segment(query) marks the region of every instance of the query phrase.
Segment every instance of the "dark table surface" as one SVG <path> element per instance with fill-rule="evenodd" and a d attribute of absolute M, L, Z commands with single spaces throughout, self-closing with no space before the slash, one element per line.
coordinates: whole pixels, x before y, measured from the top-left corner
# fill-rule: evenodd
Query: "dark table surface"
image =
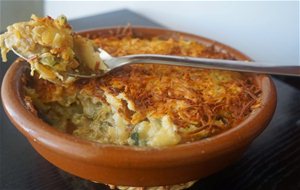
<path fill-rule="evenodd" d="M 293 190 L 300 189 L 300 82 L 299 78 L 287 77 L 273 77 L 278 93 L 278 102 L 275 114 L 271 122 L 267 128 L 251 145 L 240 161 L 215 174 L 200 180 L 190 189 L 197 190 L 223 190 L 262 189 Z M 52 165 L 34 150 L 23 135 L 21 135 L 8 119 L 5 114 L 1 103 L 0 112 L 1 116 L 0 135 L 0 190 L 63 190 L 108 189 L 106 186 L 93 183 L 68 174 Z M 125 25 L 129 23 L 133 25 L 156 26 L 160 25 L 142 16 L 127 10 L 118 11 L 69 21 L 76 31 L 91 28 L 107 26 Z M 9 63 L 1 63 L 0 83 L 4 75 L 9 65 L 16 57 L 10 53 L 9 58 Z"/>

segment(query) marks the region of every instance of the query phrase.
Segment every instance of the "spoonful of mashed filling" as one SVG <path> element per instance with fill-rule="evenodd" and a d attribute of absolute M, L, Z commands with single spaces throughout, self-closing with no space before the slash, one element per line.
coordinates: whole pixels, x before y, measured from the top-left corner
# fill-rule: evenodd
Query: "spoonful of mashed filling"
<path fill-rule="evenodd" d="M 6 54 L 11 50 L 31 64 L 31 73 L 38 72 L 40 77 L 46 80 L 48 80 L 57 84 L 67 84 L 75 80 L 75 77 L 69 74 L 73 72 L 92 71 L 98 70 L 103 71 L 108 68 L 100 58 L 92 41 L 73 32 L 71 26 L 69 25 L 65 16 L 61 16 L 55 19 L 48 17 L 39 18 L 33 14 L 30 21 L 24 22 L 16 23 L 7 27 L 7 32 L 1 35 L 0 36 L 0 41 L 1 55 L 4 62 L 8 61 L 7 60 Z"/>

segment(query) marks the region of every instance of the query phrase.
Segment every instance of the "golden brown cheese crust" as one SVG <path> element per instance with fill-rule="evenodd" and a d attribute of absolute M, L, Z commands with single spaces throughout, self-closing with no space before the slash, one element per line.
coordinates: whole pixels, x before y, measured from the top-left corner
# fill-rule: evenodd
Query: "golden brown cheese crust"
<path fill-rule="evenodd" d="M 160 118 L 165 115 L 169 115 L 171 119 L 178 127 L 185 128 L 193 125 L 198 129 L 191 131 L 194 133 L 204 129 L 208 129 L 210 134 L 217 133 L 236 125 L 246 116 L 251 112 L 252 106 L 258 103 L 257 101 L 260 91 L 255 85 L 255 81 L 251 76 L 243 75 L 239 73 L 224 71 L 203 70 L 180 67 L 175 67 L 151 65 L 132 65 L 123 68 L 107 76 L 99 81 L 100 85 L 116 96 L 121 93 L 125 94 L 126 98 L 134 102 L 135 112 L 131 114 L 126 114 L 128 111 L 126 103 L 119 111 L 124 115 L 134 124 L 144 120 L 150 115 L 155 118 Z M 225 77 L 220 80 L 217 78 L 222 75 Z"/>
<path fill-rule="evenodd" d="M 190 68 L 173 66 L 135 64 L 137 65 L 129 65 L 118 69 L 101 78 L 88 80 L 83 79 L 77 81 L 68 87 L 57 86 L 45 81 L 36 79 L 34 83 L 34 87 L 37 91 L 42 102 L 52 102 L 61 100 L 82 91 L 95 97 L 99 98 L 102 102 L 107 103 L 103 93 L 105 92 L 115 96 L 122 94 L 123 98 L 121 107 L 117 110 L 130 124 L 134 125 L 142 121 L 147 120 L 147 117 L 158 118 L 168 115 L 175 125 L 177 125 L 182 137 L 182 141 L 194 140 L 222 132 L 236 125 L 251 113 L 252 110 L 259 106 L 260 89 L 256 85 L 253 76 L 236 72 Z M 235 59 L 231 55 L 223 52 L 218 52 L 212 47 L 206 47 L 195 42 L 188 42 L 181 39 L 177 41 L 173 39 L 166 40 L 152 39 L 141 39 L 128 36 L 122 38 L 112 37 L 103 38 L 99 37 L 94 40 L 97 45 L 107 51 L 114 56 L 119 56 L 131 54 L 147 53 L 154 54 L 166 54 L 229 59 Z M 131 106 L 127 105 L 129 101 L 133 104 Z"/>

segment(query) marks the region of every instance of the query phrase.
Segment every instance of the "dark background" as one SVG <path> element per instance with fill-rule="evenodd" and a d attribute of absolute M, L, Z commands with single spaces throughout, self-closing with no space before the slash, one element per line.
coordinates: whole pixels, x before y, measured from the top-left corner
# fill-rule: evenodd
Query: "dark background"
<path fill-rule="evenodd" d="M 204 179 L 199 180 L 191 189 L 196 190 L 229 190 L 260 189 L 293 190 L 300 189 L 300 78 L 290 77 L 279 77 L 273 76 L 278 95 L 278 102 L 275 114 L 271 122 L 267 128 L 251 145 L 240 161 L 215 174 Z M 44 159 L 32 148 L 23 135 L 13 126 L 4 113 L 1 101 L 0 114 L 1 118 L 0 133 L 0 190 L 67 190 L 108 189 L 106 186 L 90 182 L 71 175 L 57 168 Z M 158 24 L 142 16 L 127 10 L 118 11 L 69 21 L 76 31 L 91 28 L 131 24 L 138 25 L 162 27 Z M 4 75 L 11 62 L 16 58 L 14 55 L 10 54 L 8 63 L 1 63 L 0 83 Z"/>

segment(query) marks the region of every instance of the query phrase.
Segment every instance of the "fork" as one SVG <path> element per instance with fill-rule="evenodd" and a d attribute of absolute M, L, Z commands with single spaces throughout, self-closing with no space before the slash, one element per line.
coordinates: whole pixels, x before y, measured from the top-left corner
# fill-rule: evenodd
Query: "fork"
<path fill-rule="evenodd" d="M 191 67 L 197 68 L 214 69 L 227 70 L 243 72 L 249 72 L 269 74 L 279 75 L 296 76 L 300 77 L 300 66 L 294 65 L 279 65 L 266 62 L 253 62 L 249 61 L 227 60 L 220 59 L 202 58 L 191 57 L 181 56 L 165 55 L 151 54 L 140 54 L 117 57 L 112 56 L 104 50 L 100 48 L 98 48 L 99 55 L 101 60 L 105 63 L 108 68 L 105 72 L 95 72 L 91 71 L 90 73 L 80 73 L 80 71 L 66 73 L 70 76 L 81 78 L 91 78 L 100 77 L 109 72 L 117 68 L 125 65 L 138 63 L 149 64 L 158 64 Z M 23 56 L 14 49 L 12 49 L 13 52 L 24 59 L 29 60 Z"/>

